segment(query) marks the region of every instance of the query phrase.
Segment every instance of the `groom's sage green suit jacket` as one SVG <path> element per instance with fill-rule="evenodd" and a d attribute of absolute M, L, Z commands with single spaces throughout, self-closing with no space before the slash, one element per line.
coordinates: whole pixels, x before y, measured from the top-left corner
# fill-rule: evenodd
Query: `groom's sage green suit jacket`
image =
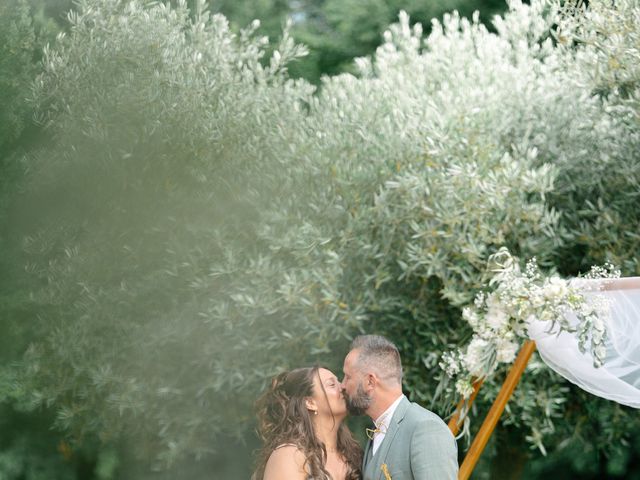
<path fill-rule="evenodd" d="M 384 473 L 383 464 L 392 480 L 456 480 L 458 475 L 457 446 L 455 439 L 445 423 L 435 414 L 410 401 L 405 397 L 400 402 L 394 413 L 384 437 L 374 456 L 372 453 L 372 441 L 368 441 L 365 449 L 362 472 L 364 480 L 388 480 Z"/>

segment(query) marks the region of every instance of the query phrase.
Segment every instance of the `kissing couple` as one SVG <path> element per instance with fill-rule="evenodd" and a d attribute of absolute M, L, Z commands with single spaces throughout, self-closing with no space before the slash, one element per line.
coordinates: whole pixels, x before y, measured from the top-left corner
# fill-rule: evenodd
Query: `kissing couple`
<path fill-rule="evenodd" d="M 385 337 L 374 335 L 363 335 L 355 338 L 344 361 L 342 383 L 330 370 L 320 367 L 300 368 L 280 374 L 273 379 L 271 386 L 258 401 L 258 431 L 263 443 L 251 480 L 455 480 L 458 472 L 457 445 L 452 434 L 440 417 L 415 403 L 410 402 L 402 392 L 402 365 L 397 347 Z M 344 422 L 348 413 L 369 416 L 374 422 L 373 428 L 367 429 L 368 441 L 363 451 Z"/>

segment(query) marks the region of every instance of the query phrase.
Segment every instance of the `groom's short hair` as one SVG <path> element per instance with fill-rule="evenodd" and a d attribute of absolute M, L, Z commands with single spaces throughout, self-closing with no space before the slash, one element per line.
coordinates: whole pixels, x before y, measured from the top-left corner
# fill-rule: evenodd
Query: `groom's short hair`
<path fill-rule="evenodd" d="M 371 369 L 382 379 L 394 381 L 401 385 L 403 374 L 401 361 L 399 352 L 396 346 L 390 341 L 383 336 L 375 335 L 360 335 L 353 340 L 350 347 L 350 350 L 358 349 L 357 365 L 360 370 L 364 370 Z"/>

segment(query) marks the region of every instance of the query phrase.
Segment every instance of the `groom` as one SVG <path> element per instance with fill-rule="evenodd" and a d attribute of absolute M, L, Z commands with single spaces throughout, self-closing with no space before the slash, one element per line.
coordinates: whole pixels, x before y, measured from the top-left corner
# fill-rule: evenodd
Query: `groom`
<path fill-rule="evenodd" d="M 399 352 L 395 345 L 384 337 L 373 335 L 355 337 L 343 366 L 344 376 L 342 387 L 350 413 L 357 415 L 367 414 L 374 422 L 375 428 L 366 430 L 369 440 L 365 449 L 362 472 L 364 480 L 456 480 L 458 471 L 456 441 L 445 423 L 435 414 L 408 400 L 402 393 L 402 369 Z"/>

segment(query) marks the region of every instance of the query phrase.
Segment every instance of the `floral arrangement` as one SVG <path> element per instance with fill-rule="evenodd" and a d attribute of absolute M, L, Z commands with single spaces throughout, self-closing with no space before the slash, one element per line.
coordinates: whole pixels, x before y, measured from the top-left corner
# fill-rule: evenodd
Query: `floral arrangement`
<path fill-rule="evenodd" d="M 473 304 L 464 308 L 462 314 L 474 331 L 468 346 L 443 353 L 440 366 L 450 377 L 456 379 L 456 391 L 467 400 L 473 392 L 473 383 L 492 374 L 501 363 L 512 363 L 519 348 L 519 340 L 528 338 L 527 327 L 531 322 L 540 321 L 549 323 L 549 332 L 569 331 L 577 335 L 581 351 L 589 350 L 593 357 L 594 366 L 602 366 L 606 352 L 604 344 L 607 335 L 606 320 L 609 310 L 607 300 L 597 295 L 587 299 L 583 292 L 600 288 L 603 282 L 588 282 L 593 279 L 618 278 L 621 273 L 608 263 L 603 267 L 595 267 L 583 278 L 571 280 L 562 279 L 556 275 L 546 276 L 542 274 L 534 258 L 530 260 L 522 272 L 517 261 L 504 247 L 489 258 L 489 271 L 492 275 L 488 290 L 478 293 Z M 565 315 L 571 311 L 578 322 L 572 321 Z"/>

